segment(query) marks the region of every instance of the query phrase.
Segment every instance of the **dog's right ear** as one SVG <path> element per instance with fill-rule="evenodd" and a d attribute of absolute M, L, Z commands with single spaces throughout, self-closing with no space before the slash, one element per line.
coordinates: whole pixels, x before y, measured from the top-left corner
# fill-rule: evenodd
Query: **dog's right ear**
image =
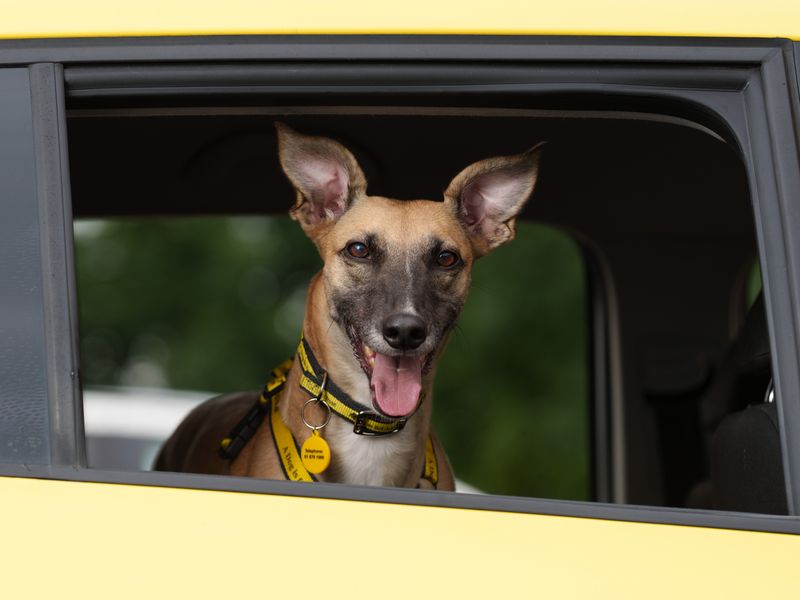
<path fill-rule="evenodd" d="M 342 145 L 331 139 L 300 134 L 282 123 L 275 123 L 278 134 L 279 157 L 282 168 L 297 192 L 297 198 L 289 216 L 298 221 L 310 237 L 316 237 L 316 230 L 322 226 L 332 224 L 347 210 L 354 199 L 366 191 L 366 179 L 353 155 Z"/>
<path fill-rule="evenodd" d="M 543 142 L 523 153 L 513 156 L 501 156 L 480 161 L 467 167 L 453 179 L 445 192 L 445 203 L 450 204 L 471 239 L 476 255 L 481 256 L 513 238 L 515 234 L 515 219 L 532 193 L 538 174 L 538 166 Z"/>

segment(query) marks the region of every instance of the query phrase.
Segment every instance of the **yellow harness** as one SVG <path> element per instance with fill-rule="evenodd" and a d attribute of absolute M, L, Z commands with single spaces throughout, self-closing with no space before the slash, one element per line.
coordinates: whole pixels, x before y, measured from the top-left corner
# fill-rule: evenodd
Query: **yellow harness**
<path fill-rule="evenodd" d="M 304 467 L 296 440 L 282 419 L 278 406 L 288 373 L 293 363 L 290 358 L 272 371 L 273 378 L 268 381 L 255 405 L 220 444 L 219 455 L 226 460 L 233 460 L 250 440 L 268 413 L 272 437 L 286 479 L 293 481 L 312 482 L 318 480 Z M 391 419 L 368 410 L 362 405 L 354 401 L 329 380 L 323 389 L 317 375 L 324 372 L 302 336 L 296 353 L 303 370 L 300 387 L 329 406 L 331 411 L 354 424 L 354 432 L 363 435 L 383 435 L 400 431 L 406 423 L 406 419 Z M 425 458 L 422 478 L 430 482 L 435 489 L 438 482 L 438 464 L 431 437 L 427 436 L 425 448 Z"/>

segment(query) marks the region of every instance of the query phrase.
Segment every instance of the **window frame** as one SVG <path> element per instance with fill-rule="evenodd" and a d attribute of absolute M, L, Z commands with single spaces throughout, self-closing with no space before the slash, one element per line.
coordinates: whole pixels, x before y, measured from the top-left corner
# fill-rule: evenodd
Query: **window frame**
<path fill-rule="evenodd" d="M 768 321 L 790 515 L 800 515 L 800 404 L 783 400 L 800 397 L 800 277 L 790 267 L 800 263 L 800 211 L 792 210 L 792 199 L 800 197 L 798 76 L 795 54 L 800 45 L 785 40 L 476 36 L 222 36 L 216 37 L 0 41 L 0 66 L 27 65 L 30 74 L 42 264 L 48 400 L 50 411 L 51 462 L 47 466 L 0 464 L 0 475 L 236 491 L 584 517 L 630 521 L 800 533 L 800 518 L 652 507 L 471 495 L 326 484 L 306 486 L 288 482 L 168 473 L 107 471 L 86 468 L 78 371 L 76 303 L 66 131 L 66 99 L 68 95 L 130 93 L 157 93 L 160 75 L 190 74 L 181 84 L 190 89 L 194 78 L 211 64 L 263 67 L 279 77 L 287 65 L 305 67 L 304 75 L 272 84 L 276 93 L 310 85 L 340 91 L 353 90 L 353 80 L 341 77 L 360 73 L 358 91 L 370 86 L 397 92 L 418 85 L 432 85 L 459 67 L 474 71 L 471 81 L 447 80 L 449 92 L 482 86 L 483 92 L 513 88 L 530 93 L 611 94 L 615 100 L 646 98 L 657 106 L 683 106 L 696 121 L 726 128 L 725 137 L 737 146 L 745 163 L 754 210 Z M 493 81 L 485 65 L 521 65 L 522 81 Z M 613 403 L 619 384 L 611 368 L 608 401 Z M 380 63 L 403 64 L 404 70 L 374 69 Z M 606 296 L 606 305 L 599 309 L 607 318 L 614 309 Z M 610 454 L 618 451 L 616 436 L 611 436 Z M 618 486 L 619 473 L 612 473 L 612 487 Z M 213 85 L 214 69 L 206 75 Z M 613 346 L 607 360 L 613 361 Z"/>

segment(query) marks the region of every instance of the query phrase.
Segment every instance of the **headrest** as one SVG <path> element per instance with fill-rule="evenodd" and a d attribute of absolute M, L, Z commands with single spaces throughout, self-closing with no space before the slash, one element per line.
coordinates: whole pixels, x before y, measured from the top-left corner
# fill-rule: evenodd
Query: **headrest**
<path fill-rule="evenodd" d="M 759 294 L 746 316 L 742 329 L 726 355 L 710 388 L 700 403 L 701 421 L 709 432 L 714 430 L 725 416 L 742 409 L 748 405 L 760 402 L 763 398 L 771 375 L 769 340 L 766 322 L 763 294 Z"/>

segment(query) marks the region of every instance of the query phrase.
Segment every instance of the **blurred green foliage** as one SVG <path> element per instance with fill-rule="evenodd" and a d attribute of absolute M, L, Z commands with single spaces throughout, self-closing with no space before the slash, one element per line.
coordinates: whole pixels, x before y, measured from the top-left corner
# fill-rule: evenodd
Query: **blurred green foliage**
<path fill-rule="evenodd" d="M 308 280 L 322 265 L 317 253 L 296 224 L 285 218 L 263 217 L 88 220 L 76 223 L 76 251 L 80 314 L 82 379 L 85 386 L 111 385 L 150 386 L 217 392 L 259 388 L 273 366 L 293 353 L 300 332 Z M 476 264 L 469 301 L 436 376 L 434 421 L 459 478 L 487 492 L 557 498 L 587 499 L 589 478 L 586 290 L 582 259 L 577 245 L 565 234 L 541 225 L 520 224 L 517 239 Z"/>
<path fill-rule="evenodd" d="M 745 302 L 748 309 L 752 306 L 762 290 L 762 283 L 760 267 L 756 260 L 750 268 L 747 278 L 745 289 L 746 298 Z"/>

